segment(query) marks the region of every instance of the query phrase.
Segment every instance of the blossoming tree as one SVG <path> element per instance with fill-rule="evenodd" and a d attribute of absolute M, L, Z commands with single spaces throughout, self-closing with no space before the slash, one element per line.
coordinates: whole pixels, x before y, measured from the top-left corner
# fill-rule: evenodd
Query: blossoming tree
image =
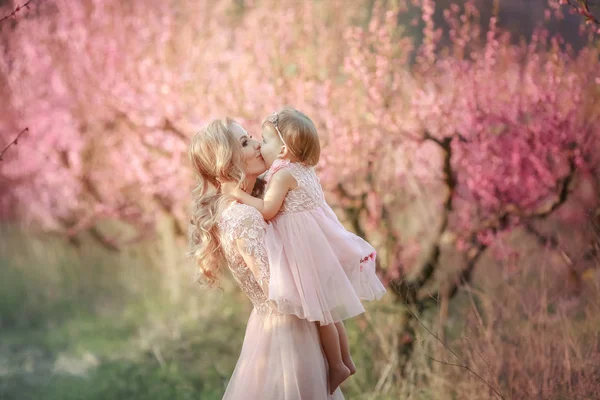
<path fill-rule="evenodd" d="M 576 53 L 562 39 L 538 28 L 527 43 L 516 44 L 492 17 L 486 25 L 478 24 L 479 12 L 472 1 L 444 9 L 444 29 L 434 23 L 435 5 L 432 0 L 357 2 L 322 2 L 232 1 L 124 2 L 115 0 L 53 1 L 38 3 L 19 18 L 0 25 L 0 94 L 7 106 L 0 124 L 1 144 L 10 143 L 23 128 L 26 145 L 9 148 L 0 164 L 0 219 L 15 218 L 74 237 L 81 231 L 90 231 L 113 250 L 136 237 L 108 238 L 95 227 L 105 217 L 124 221 L 136 228 L 137 236 L 152 233 L 158 214 L 171 215 L 177 234 L 185 233 L 189 195 L 193 182 L 185 157 L 190 135 L 212 117 L 231 114 L 256 134 L 262 117 L 285 104 L 292 104 L 312 117 L 323 137 L 324 149 L 319 171 L 328 197 L 352 229 L 377 245 L 382 276 L 407 305 L 407 335 L 412 335 L 411 316 L 455 294 L 463 281 L 468 281 L 480 257 L 509 230 L 553 214 L 569 200 L 578 177 L 598 175 L 598 124 L 600 89 L 599 53 L 592 45 Z M 438 286 L 434 293 L 424 291 L 442 268 L 442 252 L 453 247 L 463 259 L 458 276 Z M 404 357 L 411 356 L 411 340 L 405 340 L 400 349 Z M 411 31 L 422 28 L 422 42 L 412 39 Z"/>

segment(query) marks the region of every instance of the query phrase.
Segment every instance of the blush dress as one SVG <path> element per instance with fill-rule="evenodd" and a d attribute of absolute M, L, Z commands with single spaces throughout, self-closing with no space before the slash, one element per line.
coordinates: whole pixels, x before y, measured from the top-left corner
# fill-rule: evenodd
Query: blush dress
<path fill-rule="evenodd" d="M 266 177 L 267 183 L 277 171 L 284 170 L 290 173 L 297 182 L 297 187 L 287 193 L 280 211 L 269 223 L 265 238 L 265 245 L 270 270 L 269 299 L 275 303 L 280 311 L 325 325 L 353 317 L 365 311 L 360 300 L 378 300 L 387 292 L 376 273 L 375 264 L 375 249 L 363 239 L 345 229 L 327 203 L 319 180 L 313 168 L 286 160 L 275 160 Z"/>
<path fill-rule="evenodd" d="M 222 247 L 232 275 L 254 306 L 249 318 L 240 356 L 226 390 L 223 400 L 342 400 L 344 396 L 339 388 L 331 396 L 328 392 L 327 364 L 321 345 L 317 327 L 315 323 L 278 309 L 276 303 L 268 300 L 267 293 L 270 286 L 270 271 L 266 250 L 264 245 L 267 228 L 262 216 L 257 210 L 249 206 L 237 203 L 233 203 L 222 212 L 218 225 L 220 231 Z"/>

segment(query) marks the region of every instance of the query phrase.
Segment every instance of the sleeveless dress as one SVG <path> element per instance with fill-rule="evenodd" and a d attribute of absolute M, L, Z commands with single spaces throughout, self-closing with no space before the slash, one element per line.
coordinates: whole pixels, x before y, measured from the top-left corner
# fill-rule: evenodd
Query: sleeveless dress
<path fill-rule="evenodd" d="M 231 273 L 243 291 L 254 305 L 248 323 L 240 356 L 223 398 L 229 400 L 341 400 L 345 398 L 339 388 L 331 396 L 328 392 L 327 364 L 321 345 L 316 323 L 288 314 L 282 313 L 273 302 L 269 302 L 266 293 L 269 286 L 269 267 L 264 242 L 267 225 L 258 211 L 252 207 L 233 202 L 222 214 L 218 223 L 223 251 L 228 262 Z"/>
<path fill-rule="evenodd" d="M 265 244 L 270 270 L 269 299 L 274 302 L 279 310 L 325 325 L 353 317 L 365 311 L 361 300 L 379 300 L 387 291 L 376 274 L 375 263 L 375 249 L 363 239 L 345 229 L 325 200 L 324 194 L 318 178 L 313 168 L 286 160 L 277 160 L 270 169 L 266 177 L 267 183 L 277 171 L 284 170 L 289 172 L 297 182 L 297 188 L 288 191 L 280 211 L 270 222 L 266 233 Z"/>

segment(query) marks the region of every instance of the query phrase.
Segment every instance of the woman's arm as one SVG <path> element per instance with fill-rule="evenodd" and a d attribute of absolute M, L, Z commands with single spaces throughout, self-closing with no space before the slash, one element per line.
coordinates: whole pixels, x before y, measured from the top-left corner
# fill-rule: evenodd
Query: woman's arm
<path fill-rule="evenodd" d="M 234 234 L 234 243 L 239 253 L 264 293 L 268 295 L 269 271 L 268 259 L 264 243 L 266 224 L 258 213 L 254 212 L 248 213 L 240 222 L 236 224 Z"/>
<path fill-rule="evenodd" d="M 235 241 L 239 252 L 248 268 L 252 273 L 256 281 L 259 285 L 264 293 L 268 296 L 269 290 L 269 272 L 268 261 L 266 257 L 263 258 L 261 254 L 264 250 L 258 250 L 252 251 L 252 244 L 248 243 L 248 241 L 244 239 L 239 239 Z M 259 246 L 263 246 L 263 242 L 257 245 Z"/>
<path fill-rule="evenodd" d="M 281 170 L 276 172 L 273 176 L 265 194 L 264 199 L 261 199 L 254 197 L 240 189 L 234 191 L 233 196 L 239 201 L 256 209 L 262 213 L 264 220 L 270 220 L 278 213 L 282 205 L 288 191 L 297 187 L 297 182 L 290 173 L 284 170 Z"/>

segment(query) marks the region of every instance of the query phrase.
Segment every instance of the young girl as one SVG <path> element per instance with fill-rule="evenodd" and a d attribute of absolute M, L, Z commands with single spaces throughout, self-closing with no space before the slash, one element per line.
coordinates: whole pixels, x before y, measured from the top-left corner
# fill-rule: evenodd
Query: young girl
<path fill-rule="evenodd" d="M 365 312 L 360 300 L 372 300 L 381 298 L 386 290 L 375 273 L 375 249 L 366 242 L 343 227 L 332 210 L 325 202 L 323 191 L 314 170 L 320 155 L 320 145 L 316 127 L 306 115 L 292 108 L 286 108 L 267 117 L 262 127 L 261 154 L 269 168 L 266 178 L 268 186 L 263 200 L 251 196 L 241 190 L 234 191 L 234 195 L 238 200 L 259 210 L 267 221 L 271 221 L 265 240 L 270 267 L 269 299 L 277 303 L 280 310 L 313 321 L 318 321 L 321 339 L 329 367 L 329 381 L 331 393 L 356 370 L 350 354 L 344 325 L 341 321 Z"/>

